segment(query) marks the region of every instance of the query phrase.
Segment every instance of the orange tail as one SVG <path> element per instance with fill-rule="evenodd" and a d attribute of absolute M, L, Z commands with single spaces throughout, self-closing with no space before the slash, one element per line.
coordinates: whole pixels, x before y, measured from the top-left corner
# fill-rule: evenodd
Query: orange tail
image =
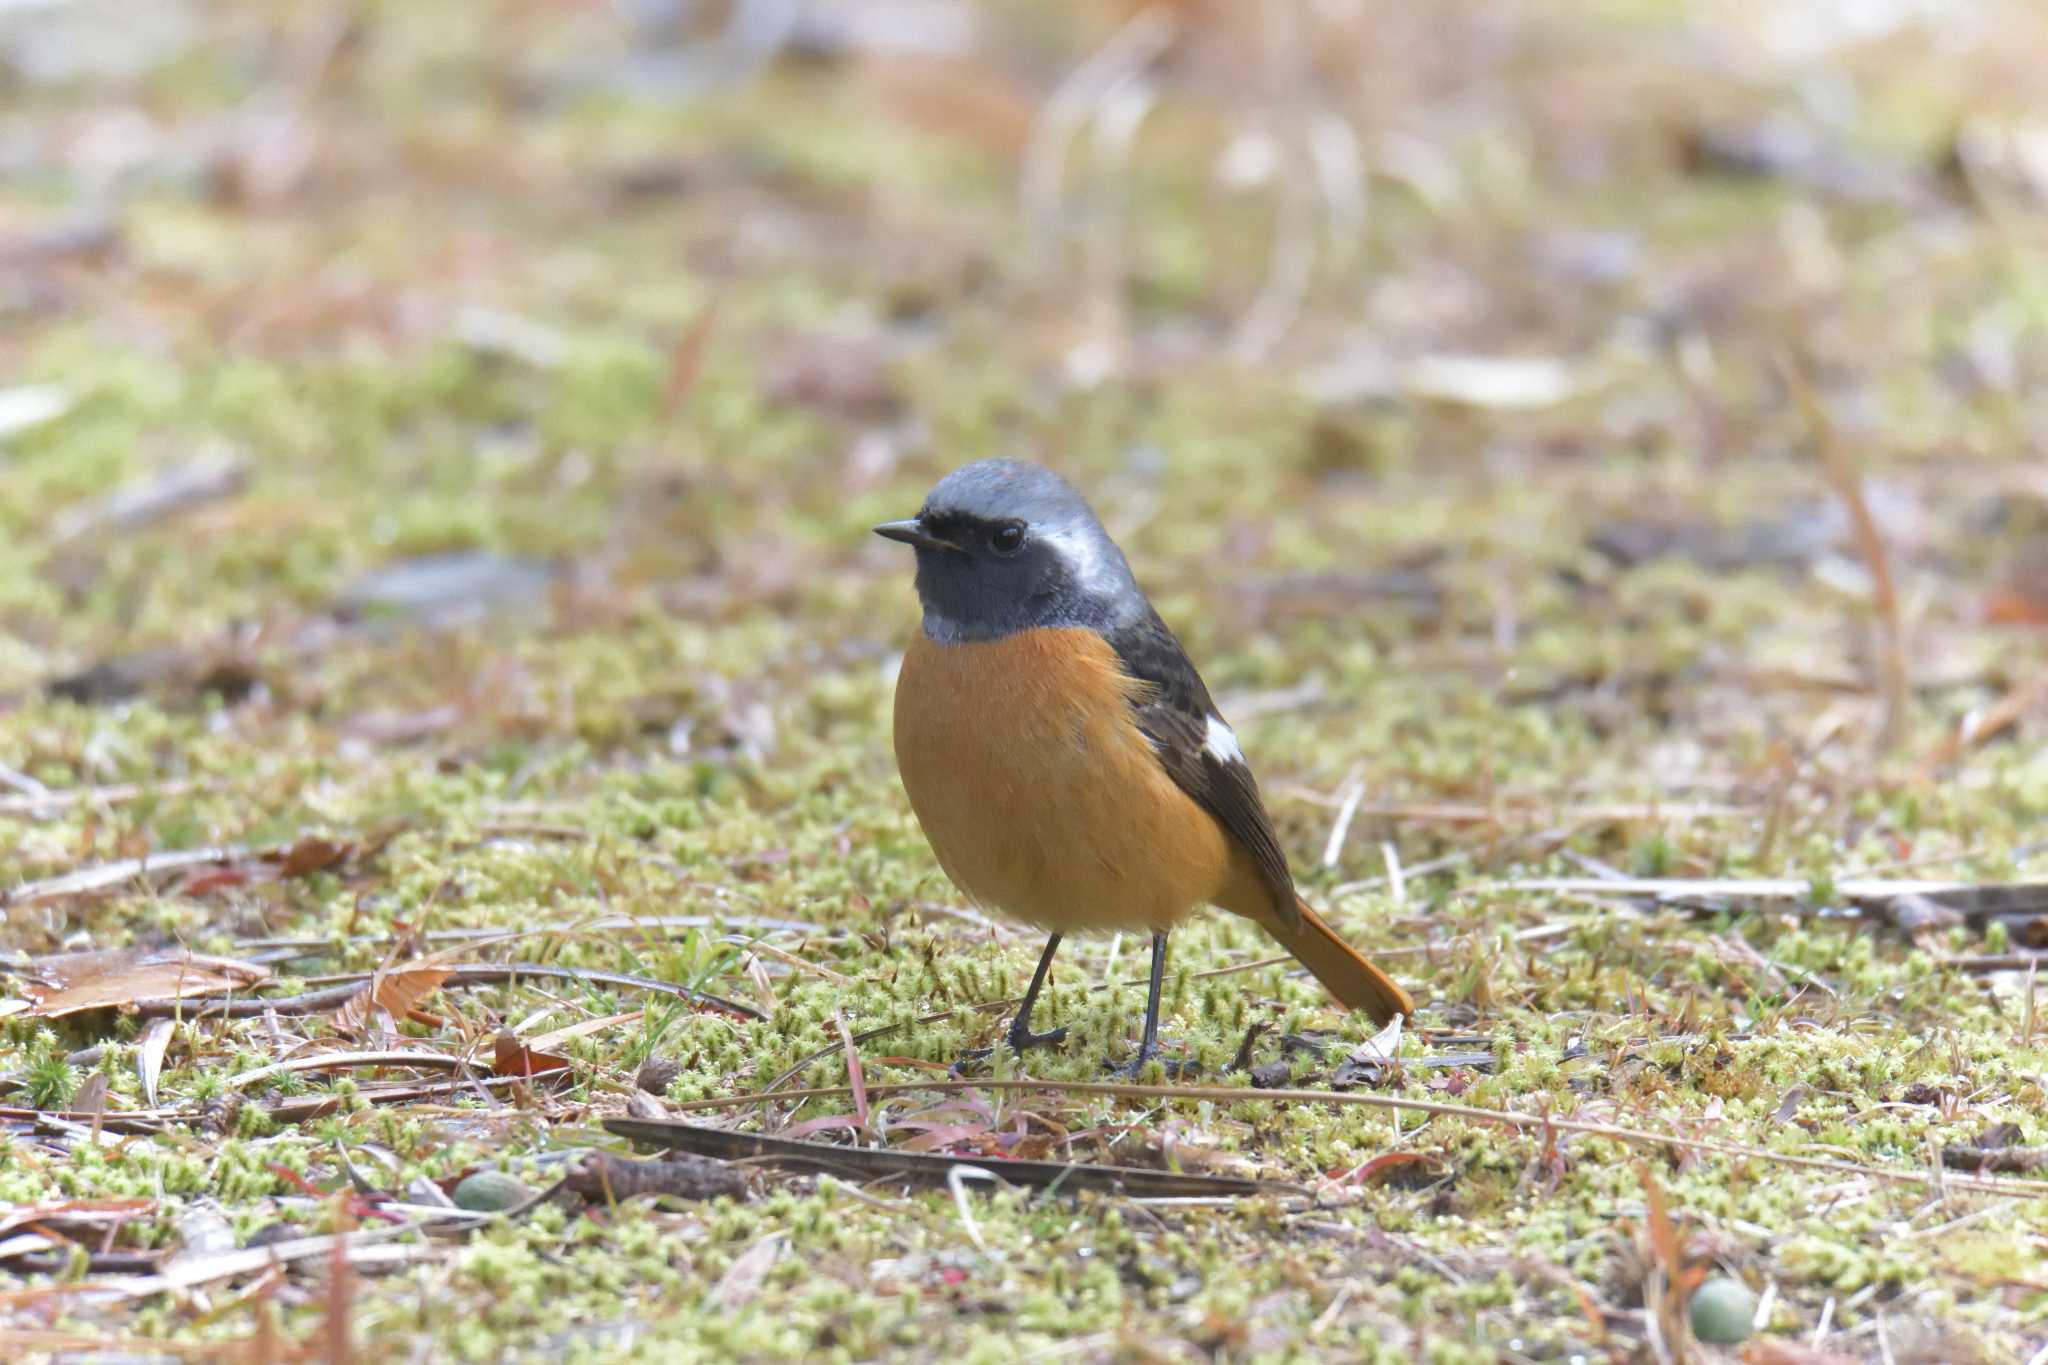
<path fill-rule="evenodd" d="M 1262 919 L 1263 926 L 1291 953 L 1347 1008 L 1365 1010 L 1377 1023 L 1384 1024 L 1395 1015 L 1411 1015 L 1415 1007 L 1409 994 L 1380 968 L 1343 940 L 1307 903 L 1296 898 L 1301 919 L 1298 926 L 1279 926 Z"/>

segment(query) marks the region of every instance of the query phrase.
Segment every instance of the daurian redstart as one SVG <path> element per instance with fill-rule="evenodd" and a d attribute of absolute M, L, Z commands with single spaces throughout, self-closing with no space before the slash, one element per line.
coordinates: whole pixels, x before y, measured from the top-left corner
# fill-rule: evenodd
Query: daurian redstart
<path fill-rule="evenodd" d="M 958 469 L 933 487 L 916 518 L 876 526 L 875 533 L 914 547 L 923 622 L 903 661 L 894 701 L 895 750 L 910 803 L 946 874 L 973 901 L 1051 932 L 1007 1040 L 1017 1050 L 1060 1041 L 1066 1030 L 1031 1031 L 1031 1011 L 1063 935 L 1085 930 L 1147 930 L 1152 942 L 1149 1000 L 1133 1073 L 1155 1054 L 1167 932 L 1199 903 L 1211 903 L 1257 922 L 1303 963 L 1339 1001 L 1382 1022 L 1414 1009 L 1404 989 L 1339 937 L 1299 895 L 1245 755 L 1185 651 L 1136 582 L 1124 556 L 1077 490 L 1048 469 L 1013 460 L 986 460 Z"/>

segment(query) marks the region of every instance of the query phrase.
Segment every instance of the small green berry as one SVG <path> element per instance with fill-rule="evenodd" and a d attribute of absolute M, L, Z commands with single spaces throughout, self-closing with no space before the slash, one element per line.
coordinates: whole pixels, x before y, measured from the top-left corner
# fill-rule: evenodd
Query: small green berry
<path fill-rule="evenodd" d="M 1739 1343 L 1749 1335 L 1756 1306 L 1754 1296 L 1740 1280 L 1725 1276 L 1717 1276 L 1704 1281 L 1693 1294 L 1689 1306 L 1690 1323 L 1694 1336 L 1703 1343 L 1727 1345 Z"/>
<path fill-rule="evenodd" d="M 493 1170 L 480 1170 L 463 1179 L 454 1190 L 451 1197 L 457 1208 L 473 1212 L 502 1212 L 523 1204 L 531 1197 L 531 1192 L 523 1182 L 505 1172 Z"/>

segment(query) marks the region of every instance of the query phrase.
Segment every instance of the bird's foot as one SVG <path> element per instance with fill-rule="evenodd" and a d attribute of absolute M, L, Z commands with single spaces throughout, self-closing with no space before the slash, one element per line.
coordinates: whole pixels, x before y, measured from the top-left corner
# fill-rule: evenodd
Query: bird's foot
<path fill-rule="evenodd" d="M 1019 1027 L 1014 1023 L 1004 1036 L 1004 1043 L 1014 1052 L 1019 1054 L 1037 1048 L 1061 1045 L 1068 1036 L 1068 1029 L 1063 1026 L 1039 1032 Z M 965 1074 L 967 1070 L 987 1062 L 995 1052 L 994 1046 L 967 1050 L 952 1063 L 950 1070 L 955 1077 Z"/>
<path fill-rule="evenodd" d="M 1136 1081 L 1151 1061 L 1158 1060 L 1164 1069 L 1168 1080 L 1184 1080 L 1199 1075 L 1201 1068 L 1200 1062 L 1194 1058 L 1172 1059 L 1161 1056 L 1163 1050 L 1156 1044 L 1150 1049 L 1141 1048 L 1137 1055 L 1122 1063 L 1106 1063 L 1106 1074 L 1113 1079 L 1128 1082 Z"/>

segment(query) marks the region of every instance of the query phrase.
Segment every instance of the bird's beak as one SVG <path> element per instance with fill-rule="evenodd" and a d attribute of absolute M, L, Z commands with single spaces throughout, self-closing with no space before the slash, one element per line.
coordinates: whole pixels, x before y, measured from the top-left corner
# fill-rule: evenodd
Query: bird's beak
<path fill-rule="evenodd" d="M 919 549 L 944 550 L 954 550 L 958 548 L 948 541 L 929 535 L 917 518 L 883 523 L 873 528 L 874 533 L 888 539 L 910 545 Z"/>

